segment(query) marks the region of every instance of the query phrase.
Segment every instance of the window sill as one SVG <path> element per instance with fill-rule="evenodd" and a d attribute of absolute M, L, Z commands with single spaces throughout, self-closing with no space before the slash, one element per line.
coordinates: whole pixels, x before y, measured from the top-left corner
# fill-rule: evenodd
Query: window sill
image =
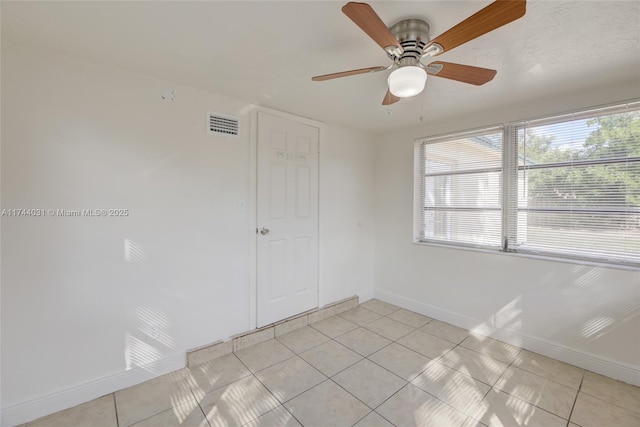
<path fill-rule="evenodd" d="M 413 245 L 422 246 L 435 247 L 454 250 L 460 250 L 484 253 L 505 256 L 509 256 L 540 260 L 545 261 L 584 266 L 588 266 L 637 272 L 640 271 L 640 265 L 635 266 L 633 265 L 610 263 L 585 259 L 576 259 L 529 253 L 515 252 L 506 252 L 499 249 L 493 249 L 470 246 L 449 244 L 445 243 L 421 241 L 413 241 Z"/>

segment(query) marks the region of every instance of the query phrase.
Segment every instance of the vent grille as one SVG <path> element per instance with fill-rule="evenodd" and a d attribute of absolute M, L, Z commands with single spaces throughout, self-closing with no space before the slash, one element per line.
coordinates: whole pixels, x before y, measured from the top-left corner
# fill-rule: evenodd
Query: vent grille
<path fill-rule="evenodd" d="M 223 115 L 215 113 L 208 113 L 208 132 L 211 133 L 220 134 L 228 136 L 239 136 L 239 119 L 238 117 Z"/>

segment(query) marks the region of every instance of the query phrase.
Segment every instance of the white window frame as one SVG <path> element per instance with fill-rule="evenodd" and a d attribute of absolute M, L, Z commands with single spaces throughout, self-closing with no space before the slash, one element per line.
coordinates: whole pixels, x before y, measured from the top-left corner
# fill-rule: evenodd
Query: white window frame
<path fill-rule="evenodd" d="M 488 252 L 530 257 L 550 260 L 584 264 L 589 264 L 635 270 L 640 270 L 640 259 L 635 262 L 618 258 L 589 256 L 563 251 L 551 251 L 514 247 L 511 242 L 515 242 L 518 216 L 518 172 L 521 167 L 518 163 L 517 141 L 518 129 L 523 126 L 535 126 L 596 117 L 640 109 L 640 100 L 632 100 L 626 102 L 563 114 L 555 115 L 465 131 L 419 138 L 414 141 L 414 212 L 413 243 L 418 244 L 476 250 Z M 425 177 L 424 170 L 424 152 L 422 148 L 423 144 L 458 139 L 498 130 L 503 131 L 502 170 L 502 248 L 485 245 L 473 245 L 451 241 L 425 239 L 421 216 L 424 212 Z M 609 161 L 604 159 L 603 164 Z"/>
<path fill-rule="evenodd" d="M 414 176 L 415 180 L 414 189 L 414 243 L 424 243 L 437 245 L 481 249 L 495 250 L 497 246 L 452 241 L 434 240 L 423 237 L 425 233 L 422 227 L 422 215 L 424 215 L 424 198 L 426 179 L 424 168 L 426 159 L 423 155 L 425 145 L 453 140 L 479 136 L 494 133 L 499 133 L 503 131 L 504 127 L 499 125 L 470 130 L 417 139 L 414 143 Z M 503 174 L 503 168 L 498 171 Z M 504 134 L 502 143 L 504 147 Z M 491 168 L 491 170 L 486 170 L 497 172 Z"/>

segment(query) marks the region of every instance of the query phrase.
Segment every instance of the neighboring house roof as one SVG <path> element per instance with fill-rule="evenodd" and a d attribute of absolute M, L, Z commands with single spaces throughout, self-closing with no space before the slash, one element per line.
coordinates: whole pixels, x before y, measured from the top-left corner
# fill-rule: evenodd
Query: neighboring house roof
<path fill-rule="evenodd" d="M 474 136 L 469 139 L 480 144 L 497 151 L 502 151 L 502 144 L 501 137 L 489 135 L 485 135 L 483 136 Z M 530 165 L 536 164 L 537 162 L 525 156 L 518 154 L 518 159 L 523 161 L 525 164 Z"/>

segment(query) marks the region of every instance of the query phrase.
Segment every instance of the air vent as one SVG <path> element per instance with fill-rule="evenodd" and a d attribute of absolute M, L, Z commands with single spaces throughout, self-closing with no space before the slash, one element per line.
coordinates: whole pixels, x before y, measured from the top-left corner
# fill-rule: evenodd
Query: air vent
<path fill-rule="evenodd" d="M 208 113 L 208 132 L 211 133 L 224 135 L 228 136 L 239 137 L 239 119 L 238 117 L 223 115 L 215 113 Z"/>

